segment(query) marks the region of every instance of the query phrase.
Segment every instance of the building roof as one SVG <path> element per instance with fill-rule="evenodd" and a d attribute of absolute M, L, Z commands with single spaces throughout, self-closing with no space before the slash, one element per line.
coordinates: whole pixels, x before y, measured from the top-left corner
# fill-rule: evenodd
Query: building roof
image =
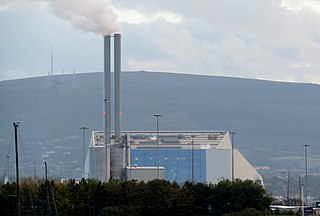
<path fill-rule="evenodd" d="M 226 148 L 230 149 L 231 147 L 230 143 L 229 136 L 225 136 L 229 133 L 225 131 L 159 131 L 159 148 L 168 148 L 191 149 L 191 148 L 198 149 L 205 149 Z M 157 148 L 157 143 L 158 143 L 156 131 L 125 131 L 121 133 L 128 138 L 128 142 L 133 149 L 146 148 Z M 104 146 L 104 135 L 102 131 L 92 131 L 92 139 L 90 143 L 90 147 L 97 147 Z"/>

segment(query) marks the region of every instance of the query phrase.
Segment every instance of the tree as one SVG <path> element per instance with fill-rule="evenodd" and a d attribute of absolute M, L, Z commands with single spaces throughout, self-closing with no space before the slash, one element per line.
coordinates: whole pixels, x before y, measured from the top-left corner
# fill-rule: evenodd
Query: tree
<path fill-rule="evenodd" d="M 198 215 L 208 215 L 209 213 L 210 202 L 213 192 L 213 185 L 209 184 L 199 183 L 195 184 L 192 182 L 185 182 L 184 186 L 183 184 L 183 189 L 189 191 L 190 194 L 192 194 L 193 200 L 192 205 L 189 207 L 192 207 L 193 214 Z"/>
<path fill-rule="evenodd" d="M 145 215 L 155 215 L 153 216 L 162 215 L 168 215 L 168 210 L 172 207 L 172 203 L 170 197 L 172 196 L 169 188 L 170 186 L 170 182 L 168 181 L 156 179 L 148 182 L 147 185 L 145 192 L 143 195 L 142 202 L 142 214 Z"/>
<path fill-rule="evenodd" d="M 225 213 L 240 212 L 248 208 L 252 208 L 257 210 L 262 211 L 269 209 L 272 198 L 266 191 L 260 183 L 260 182 L 249 180 L 243 180 L 237 179 L 233 181 L 227 180 L 223 180 L 213 187 L 213 195 L 211 201 L 211 210 L 214 215 L 221 215 Z"/>
<path fill-rule="evenodd" d="M 139 215 L 173 215 L 177 216 L 188 215 L 264 215 L 269 208 L 271 201 L 271 197 L 266 192 L 260 183 L 249 180 L 242 181 L 238 179 L 234 181 L 224 180 L 215 185 L 202 183 L 187 182 L 182 186 L 176 183 L 158 179 L 147 182 L 127 181 L 122 182 L 117 180 L 111 180 L 106 183 L 91 179 L 78 182 L 72 179 L 64 183 L 57 182 L 53 181 L 49 182 L 42 180 L 36 182 L 29 179 L 21 181 L 21 212 L 25 215 L 44 215 L 48 213 L 55 215 L 56 211 L 61 215 L 119 215 L 124 216 L 128 215 L 132 216 Z M 16 183 L 7 184 L 0 184 L 0 215 L 15 215 L 16 213 Z M 50 197 L 48 200 L 48 191 Z"/>
<path fill-rule="evenodd" d="M 4 184 L 1 184 L 0 191 L 0 215 L 12 215 L 15 213 L 16 207 L 16 196 L 15 198 L 16 192 L 16 184 L 14 183 L 8 183 Z"/>

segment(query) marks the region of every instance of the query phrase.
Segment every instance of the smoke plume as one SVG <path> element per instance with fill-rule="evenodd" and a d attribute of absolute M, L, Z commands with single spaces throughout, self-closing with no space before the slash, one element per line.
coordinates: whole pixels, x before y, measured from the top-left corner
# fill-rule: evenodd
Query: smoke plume
<path fill-rule="evenodd" d="M 96 34 L 107 35 L 119 31 L 119 25 L 117 21 L 117 16 L 112 7 L 111 0 L 0 0 L 0 12 L 12 7 L 17 6 L 23 6 L 27 5 L 31 3 L 41 5 L 42 7 L 49 8 L 54 14 L 60 18 L 70 22 L 75 28 L 83 30 L 98 33 Z"/>
<path fill-rule="evenodd" d="M 55 15 L 61 18 L 70 22 L 75 28 L 83 30 L 98 33 L 96 34 L 107 35 L 119 31 L 119 25 L 117 21 L 117 17 L 115 13 L 112 8 L 111 0 L 43 0 L 48 3 L 49 7 Z"/>

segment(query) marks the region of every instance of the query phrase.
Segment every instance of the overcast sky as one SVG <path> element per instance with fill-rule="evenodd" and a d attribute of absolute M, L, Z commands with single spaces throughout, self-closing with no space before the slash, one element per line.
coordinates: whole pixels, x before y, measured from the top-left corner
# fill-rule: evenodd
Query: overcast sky
<path fill-rule="evenodd" d="M 143 70 L 238 77 L 296 82 L 320 83 L 320 0 L 314 0 L 169 0 L 165 1 L 153 0 L 114 0 L 110 6 L 110 0 L 0 0 L 0 80 L 4 80 L 47 75 L 50 68 L 50 49 L 54 51 L 54 74 L 64 73 L 102 71 L 103 39 L 101 35 L 107 32 L 120 31 L 122 35 L 122 67 L 124 71 Z"/>

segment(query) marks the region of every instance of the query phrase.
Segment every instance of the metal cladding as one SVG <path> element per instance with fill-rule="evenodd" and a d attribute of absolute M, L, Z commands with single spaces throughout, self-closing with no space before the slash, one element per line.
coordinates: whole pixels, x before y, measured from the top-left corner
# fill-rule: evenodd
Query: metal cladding
<path fill-rule="evenodd" d="M 121 139 L 121 102 L 120 98 L 121 92 L 121 45 L 121 35 L 119 34 L 115 34 L 114 37 L 114 88 L 115 102 L 114 106 L 115 114 L 114 119 L 115 117 L 115 139 L 118 143 Z"/>
<path fill-rule="evenodd" d="M 125 140 L 124 142 L 126 143 L 125 154 L 125 158 L 124 156 L 125 162 L 125 166 L 127 167 L 131 167 L 131 162 L 130 164 L 131 159 L 131 155 L 130 152 L 131 148 L 130 139 L 130 134 L 129 136 L 127 135 L 125 136 Z"/>
<path fill-rule="evenodd" d="M 106 175 L 106 180 L 108 181 L 110 177 L 110 149 L 109 147 L 111 143 L 111 68 L 111 61 L 110 40 L 111 36 L 110 35 L 106 35 L 105 37 L 104 35 L 104 137 L 105 153 Z"/>
<path fill-rule="evenodd" d="M 110 160 L 111 172 L 111 178 L 114 179 L 118 179 L 122 180 L 122 175 L 123 171 L 122 171 L 124 167 L 123 160 L 123 148 L 121 147 L 115 146 L 111 148 Z"/>

